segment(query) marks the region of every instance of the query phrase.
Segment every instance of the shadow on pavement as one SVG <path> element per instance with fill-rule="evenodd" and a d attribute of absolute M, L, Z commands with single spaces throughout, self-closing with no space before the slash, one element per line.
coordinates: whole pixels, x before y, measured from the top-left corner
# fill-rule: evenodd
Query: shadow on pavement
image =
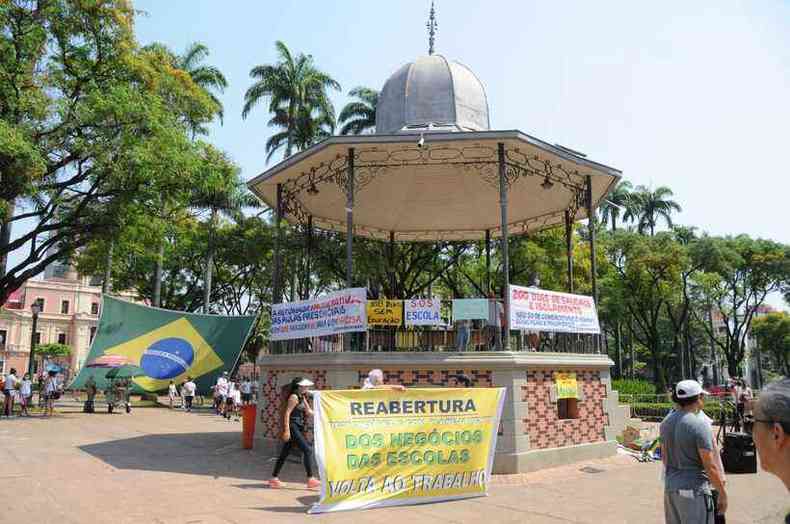
<path fill-rule="evenodd" d="M 295 499 L 303 505 L 301 506 L 284 506 L 264 507 L 252 508 L 250 509 L 279 513 L 286 513 L 305 514 L 310 507 L 319 500 L 319 495 L 313 495 L 311 496 L 304 496 L 298 497 Z"/>
<path fill-rule="evenodd" d="M 155 434 L 80 446 L 77 448 L 117 469 L 167 472 L 258 481 L 262 482 L 270 476 L 274 463 L 273 459 L 259 452 L 241 449 L 240 432 L 208 432 L 200 433 Z M 305 479 L 301 464 L 294 464 L 289 460 L 280 478 L 285 482 L 303 483 Z M 250 490 L 254 484 L 244 484 L 237 487 Z"/>

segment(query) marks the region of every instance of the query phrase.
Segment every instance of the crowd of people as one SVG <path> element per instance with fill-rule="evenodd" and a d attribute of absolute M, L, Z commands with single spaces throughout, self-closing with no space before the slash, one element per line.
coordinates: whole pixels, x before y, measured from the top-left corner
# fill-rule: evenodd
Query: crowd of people
<path fill-rule="evenodd" d="M 40 404 L 43 408 L 45 416 L 52 416 L 54 412 L 54 402 L 62 395 L 63 385 L 55 371 L 50 371 L 45 374 L 37 375 L 35 384 L 28 372 L 19 379 L 16 368 L 11 368 L 7 374 L 0 377 L 0 389 L 3 393 L 3 404 L 0 416 L 10 417 L 14 415 L 14 405 L 20 405 L 20 416 L 30 416 L 30 408 L 33 403 L 33 392 L 38 389 L 40 397 Z"/>
<path fill-rule="evenodd" d="M 214 412 L 229 421 L 233 420 L 239 421 L 242 406 L 251 404 L 256 401 L 258 382 L 248 375 L 241 378 L 230 378 L 228 372 L 223 372 L 211 388 L 211 394 Z M 193 404 L 197 395 L 197 386 L 192 377 L 188 376 L 179 388 L 174 381 L 170 381 L 168 389 L 168 402 L 171 410 L 177 407 L 178 399 L 181 399 L 181 407 L 184 411 L 191 412 L 193 408 Z"/>

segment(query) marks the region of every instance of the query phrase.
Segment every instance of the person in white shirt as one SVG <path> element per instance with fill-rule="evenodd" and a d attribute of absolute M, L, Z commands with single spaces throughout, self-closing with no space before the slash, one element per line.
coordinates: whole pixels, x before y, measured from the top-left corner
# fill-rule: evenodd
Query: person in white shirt
<path fill-rule="evenodd" d="M 225 398 L 225 407 L 224 416 L 229 422 L 235 410 L 235 395 L 238 390 L 238 384 L 233 381 L 229 381 L 227 394 Z"/>
<path fill-rule="evenodd" d="M 215 400 L 217 404 L 217 414 L 224 416 L 225 414 L 225 408 L 228 392 L 228 372 L 224 372 L 217 380 L 215 388 Z"/>
<path fill-rule="evenodd" d="M 30 416 L 28 409 L 29 404 L 31 403 L 32 397 L 32 382 L 29 374 L 25 374 L 21 383 L 19 391 L 19 398 L 21 406 L 21 411 L 20 415 Z"/>
<path fill-rule="evenodd" d="M 169 404 L 169 408 L 173 410 L 176 397 L 178 397 L 178 392 L 175 383 L 171 380 L 169 384 L 168 390 Z"/>
<path fill-rule="evenodd" d="M 14 394 L 19 380 L 16 375 L 16 369 L 11 368 L 9 373 L 5 377 L 3 388 L 4 397 L 4 414 L 8 417 L 13 416 Z"/>
<path fill-rule="evenodd" d="M 240 407 L 242 404 L 240 388 L 236 387 L 233 392 L 233 402 L 235 418 L 236 422 L 240 420 Z"/>
<path fill-rule="evenodd" d="M 54 413 L 54 401 L 60 397 L 60 387 L 57 378 L 57 373 L 51 370 L 48 374 L 44 387 L 44 392 L 46 401 L 45 416 L 52 416 Z"/>
<path fill-rule="evenodd" d="M 249 378 L 250 377 L 245 377 L 241 383 L 240 388 L 240 396 L 242 405 L 247 405 L 251 403 L 252 397 L 252 383 Z"/>
<path fill-rule="evenodd" d="M 196 385 L 188 375 L 187 380 L 183 386 L 182 390 L 185 406 L 186 412 L 191 412 L 192 407 L 192 403 L 195 395 L 196 389 Z"/>

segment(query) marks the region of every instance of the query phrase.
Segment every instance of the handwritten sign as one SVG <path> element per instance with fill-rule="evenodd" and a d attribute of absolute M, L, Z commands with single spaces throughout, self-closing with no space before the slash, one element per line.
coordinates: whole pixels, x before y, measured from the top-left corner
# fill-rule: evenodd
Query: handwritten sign
<path fill-rule="evenodd" d="M 595 303 L 592 297 L 544 290 L 511 285 L 509 289 L 510 297 L 510 317 L 511 329 L 518 330 L 529 330 L 555 332 L 600 334 L 600 328 Z"/>
<path fill-rule="evenodd" d="M 301 338 L 315 337 L 339 333 L 365 331 L 367 327 L 366 302 L 366 288 L 353 288 L 337 291 L 316 299 L 272 305 L 270 340 L 285 340 Z"/>
<path fill-rule="evenodd" d="M 410 326 L 443 325 L 441 314 L 441 300 L 437 299 L 410 299 L 405 302 L 404 312 L 405 314 L 405 325 Z"/>
<path fill-rule="evenodd" d="M 372 326 L 399 326 L 402 324 L 403 312 L 403 300 L 397 300 L 381 299 L 379 300 L 369 300 L 367 303 L 367 310 L 368 324 Z"/>
<path fill-rule="evenodd" d="M 557 399 L 576 398 L 578 397 L 578 389 L 576 373 L 555 373 L 555 382 L 557 393 Z"/>

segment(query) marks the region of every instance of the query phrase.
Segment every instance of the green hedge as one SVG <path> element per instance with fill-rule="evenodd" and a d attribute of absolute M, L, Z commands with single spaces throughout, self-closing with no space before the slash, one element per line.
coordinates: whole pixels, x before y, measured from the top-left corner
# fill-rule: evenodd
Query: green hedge
<path fill-rule="evenodd" d="M 617 391 L 622 395 L 649 395 L 656 394 L 656 386 L 647 380 L 639 379 L 616 379 L 612 381 L 612 388 Z"/>
<path fill-rule="evenodd" d="M 631 409 L 631 417 L 654 420 L 656 419 L 661 420 L 667 415 L 674 406 L 672 403 L 656 402 L 638 402 L 630 405 Z M 705 405 L 704 410 L 707 415 L 715 421 L 719 419 L 722 407 L 718 402 L 710 402 Z M 731 406 L 724 406 L 729 418 L 732 416 L 734 411 Z"/>

